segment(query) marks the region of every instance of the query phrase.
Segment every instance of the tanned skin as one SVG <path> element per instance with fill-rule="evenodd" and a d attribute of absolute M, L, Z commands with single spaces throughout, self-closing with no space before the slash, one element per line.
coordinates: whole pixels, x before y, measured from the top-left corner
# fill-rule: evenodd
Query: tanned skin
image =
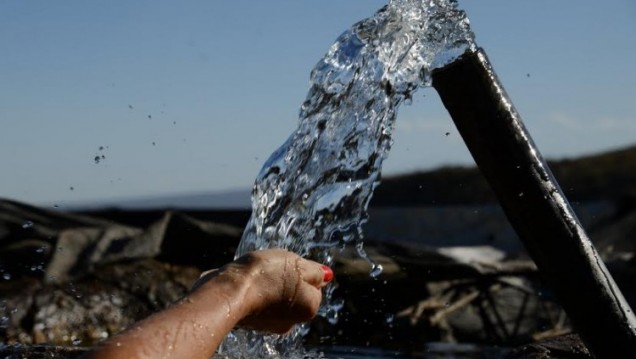
<path fill-rule="evenodd" d="M 321 288 L 331 280 L 333 274 L 329 268 L 318 263 L 304 259 L 288 251 L 277 249 L 269 249 L 250 253 L 219 269 L 205 272 L 186 296 L 166 309 L 135 324 L 122 333 L 107 340 L 82 358 L 87 359 L 103 359 L 126 358 L 135 359 L 178 358 L 207 359 L 212 356 L 223 339 L 235 326 L 279 334 L 287 333 L 294 324 L 310 320 L 315 316 L 321 301 Z"/>

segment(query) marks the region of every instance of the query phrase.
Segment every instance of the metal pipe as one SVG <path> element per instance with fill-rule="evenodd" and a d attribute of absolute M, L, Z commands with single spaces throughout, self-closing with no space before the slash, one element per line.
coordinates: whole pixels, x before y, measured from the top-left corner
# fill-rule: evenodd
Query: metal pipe
<path fill-rule="evenodd" d="M 494 191 L 510 222 L 536 263 L 545 282 L 556 295 L 588 349 L 599 358 L 634 358 L 636 354 L 636 318 L 583 229 L 550 171 L 530 137 L 512 103 L 505 92 L 482 49 L 465 53 L 462 57 L 433 73 L 433 86 L 437 91 L 478 166 Z"/>

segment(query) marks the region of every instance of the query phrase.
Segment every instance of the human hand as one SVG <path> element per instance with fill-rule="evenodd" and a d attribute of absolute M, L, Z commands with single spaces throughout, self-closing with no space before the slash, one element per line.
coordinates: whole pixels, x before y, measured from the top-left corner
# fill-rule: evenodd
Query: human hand
<path fill-rule="evenodd" d="M 303 258 L 291 252 L 280 249 L 268 249 L 249 253 L 221 268 L 204 273 L 200 279 L 195 285 L 195 289 L 206 285 L 205 283 L 223 278 L 237 283 L 245 289 L 242 304 L 239 325 L 245 328 L 282 334 L 288 332 L 295 324 L 309 320 L 315 316 L 322 298 L 321 290 L 333 277 L 333 273 L 329 267 L 320 264 Z"/>
<path fill-rule="evenodd" d="M 210 358 L 227 333 L 237 325 L 247 328 L 283 334 L 289 331 L 295 323 L 308 320 L 315 316 L 321 301 L 321 289 L 334 277 L 331 269 L 318 263 L 304 259 L 293 253 L 278 249 L 270 249 L 250 253 L 221 268 L 204 273 L 194 286 L 191 292 L 175 304 L 137 323 L 125 331 L 107 340 L 83 357 L 93 359 L 138 358 Z"/>

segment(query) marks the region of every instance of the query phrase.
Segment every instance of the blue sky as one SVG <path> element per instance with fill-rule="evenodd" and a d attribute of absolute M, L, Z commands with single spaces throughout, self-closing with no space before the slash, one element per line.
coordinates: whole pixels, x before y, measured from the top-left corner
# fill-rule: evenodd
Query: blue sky
<path fill-rule="evenodd" d="M 96 1 L 44 1 L 2 0 L 0 8 L 0 196 L 37 203 L 64 203 L 100 199 L 112 200 L 160 194 L 214 191 L 250 187 L 265 158 L 296 128 L 298 109 L 306 94 L 310 70 L 340 33 L 357 21 L 374 13 L 386 1 L 370 0 L 288 0 L 252 1 L 237 0 L 173 1 L 160 0 Z M 550 158 L 569 157 L 636 144 L 636 69 L 636 4 L 631 0 L 587 1 L 561 1 L 459 0 L 460 7 L 467 11 L 479 45 L 485 48 L 499 76 L 543 154 Z M 473 163 L 434 90 L 426 89 L 417 93 L 412 106 L 401 108 L 394 137 L 396 143 L 384 166 L 387 175 L 451 164 Z"/>

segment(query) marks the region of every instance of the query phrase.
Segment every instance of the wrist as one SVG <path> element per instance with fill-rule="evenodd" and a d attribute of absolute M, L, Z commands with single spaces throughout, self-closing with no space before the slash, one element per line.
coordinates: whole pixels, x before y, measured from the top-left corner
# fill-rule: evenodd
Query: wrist
<path fill-rule="evenodd" d="M 222 269 L 211 278 L 207 280 L 196 289 L 190 293 L 186 299 L 198 304 L 204 312 L 209 312 L 213 314 L 219 311 L 225 313 L 226 318 L 232 321 L 232 325 L 236 325 L 241 319 L 251 313 L 254 305 L 252 296 L 249 289 L 253 287 L 254 278 L 256 274 L 248 267 L 238 266 L 230 264 Z"/>

